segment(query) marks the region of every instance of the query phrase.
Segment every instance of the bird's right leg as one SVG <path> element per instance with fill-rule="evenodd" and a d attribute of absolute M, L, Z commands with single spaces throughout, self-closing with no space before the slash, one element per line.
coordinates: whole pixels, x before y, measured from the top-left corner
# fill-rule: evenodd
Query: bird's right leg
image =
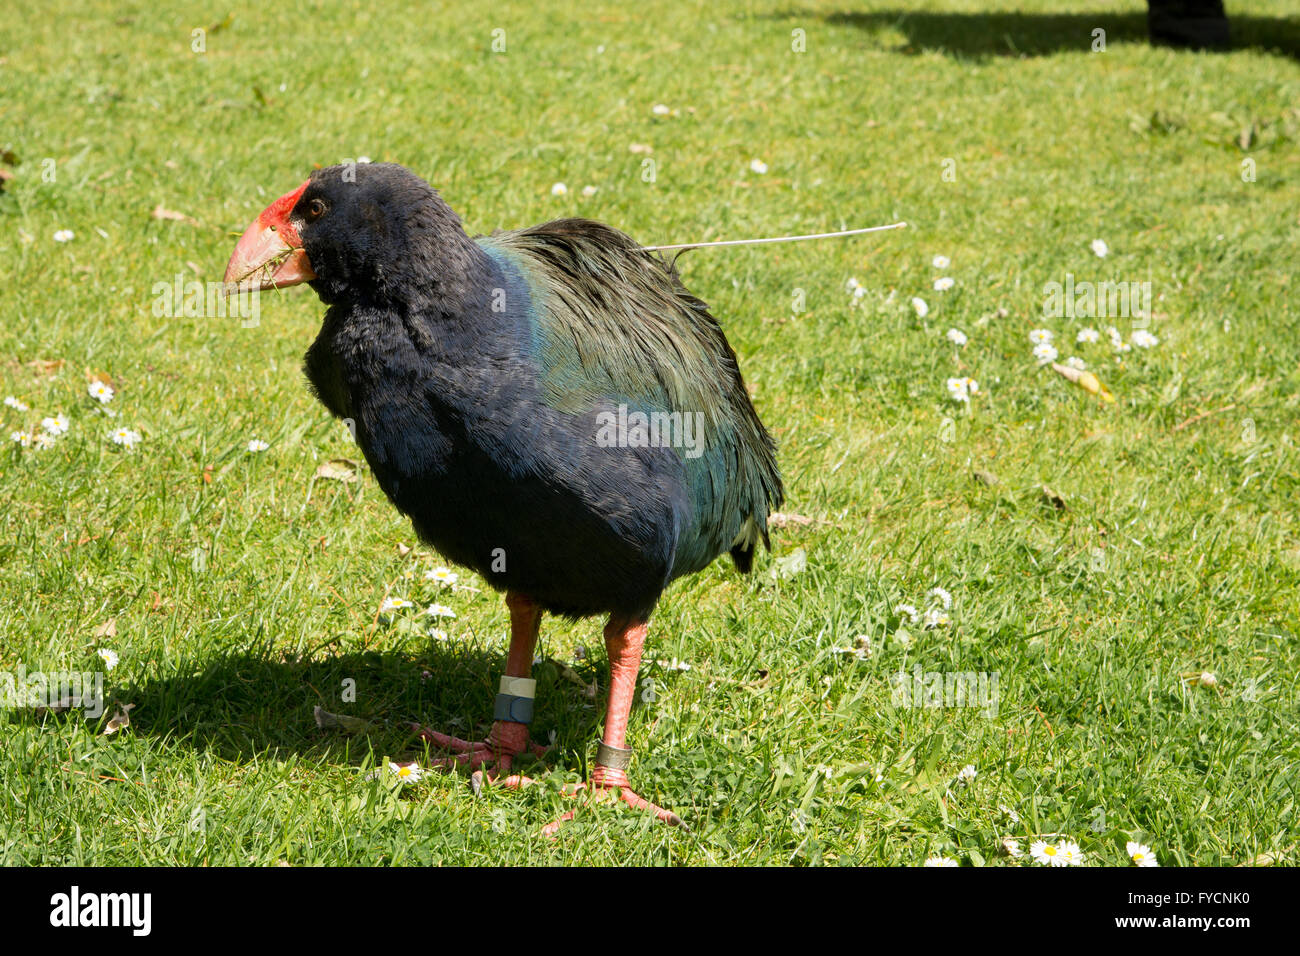
<path fill-rule="evenodd" d="M 488 778 L 495 779 L 498 773 L 509 770 L 515 756 L 528 752 L 541 756 L 547 748 L 532 743 L 529 734 L 535 683 L 529 678 L 540 627 L 541 608 L 529 598 L 515 592 L 508 592 L 506 599 L 511 618 L 511 642 L 505 672 L 497 699 L 494 725 L 484 741 L 468 741 L 414 725 L 422 738 L 435 746 L 452 751 L 453 755 L 433 761 L 431 766 L 445 768 L 464 766 L 475 770 L 473 781 L 476 791 L 482 780 L 482 767 L 495 766 Z M 507 785 L 518 786 L 529 781 L 516 775 L 503 780 Z"/>

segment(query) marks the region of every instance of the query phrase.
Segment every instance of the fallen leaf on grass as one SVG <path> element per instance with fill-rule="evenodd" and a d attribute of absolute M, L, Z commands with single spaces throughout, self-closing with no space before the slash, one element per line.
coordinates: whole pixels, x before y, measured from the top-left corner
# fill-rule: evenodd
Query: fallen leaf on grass
<path fill-rule="evenodd" d="M 596 683 L 587 684 L 578 673 L 563 662 L 549 657 L 547 661 L 557 668 L 561 677 L 577 685 L 583 689 L 584 696 L 589 700 L 594 700 L 598 691 L 598 687 Z"/>
<path fill-rule="evenodd" d="M 315 474 L 317 478 L 340 481 L 344 483 L 354 483 L 357 479 L 356 470 L 358 466 L 355 461 L 348 459 L 333 459 L 319 466 Z"/>
<path fill-rule="evenodd" d="M 368 730 L 370 726 L 369 721 L 355 716 L 335 714 L 324 710 L 319 706 L 315 706 L 313 710 L 314 717 L 318 727 L 322 729 L 338 729 L 351 733 L 359 733 Z"/>
<path fill-rule="evenodd" d="M 167 209 L 160 203 L 154 209 L 151 215 L 153 219 L 172 221 L 180 221 L 189 223 L 196 226 L 200 224 L 192 217 L 178 211 Z"/>
<path fill-rule="evenodd" d="M 1052 363 L 1052 368 L 1065 378 L 1091 394 L 1096 395 L 1106 402 L 1115 403 L 1115 398 L 1108 388 L 1090 371 L 1076 369 L 1056 363 Z"/>
<path fill-rule="evenodd" d="M 788 555 L 777 558 L 769 573 L 773 580 L 787 579 L 807 570 L 807 555 L 804 548 L 799 548 Z"/>
<path fill-rule="evenodd" d="M 92 636 L 98 639 L 103 638 L 111 638 L 117 636 L 116 620 L 111 618 L 92 630 Z"/>
<path fill-rule="evenodd" d="M 1063 495 L 1046 485 L 1041 485 L 1041 500 L 1059 511 L 1064 511 L 1068 509 Z"/>
<path fill-rule="evenodd" d="M 44 360 L 37 359 L 27 363 L 26 367 L 32 369 L 34 375 L 52 376 L 60 370 L 66 362 L 62 359 Z"/>
<path fill-rule="evenodd" d="M 813 524 L 816 519 L 811 518 L 801 514 L 774 512 L 768 516 L 768 522 L 771 527 L 779 529 L 792 525 L 797 525 L 804 526 Z"/>
<path fill-rule="evenodd" d="M 130 726 L 129 711 L 133 709 L 137 705 L 131 704 L 119 705 L 118 713 L 109 720 L 102 735 L 110 735 Z"/>

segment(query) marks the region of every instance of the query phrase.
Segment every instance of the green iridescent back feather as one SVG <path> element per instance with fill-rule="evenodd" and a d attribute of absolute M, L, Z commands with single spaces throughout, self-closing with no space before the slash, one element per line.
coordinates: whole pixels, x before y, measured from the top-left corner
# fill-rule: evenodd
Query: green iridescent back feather
<path fill-rule="evenodd" d="M 768 544 L 767 516 L 782 505 L 783 493 L 773 441 L 758 418 L 744 386 L 735 355 L 704 302 L 687 292 L 673 267 L 619 231 L 591 220 L 567 219 L 478 239 L 485 250 L 508 256 L 528 278 L 534 298 L 534 349 L 541 371 L 544 400 L 557 410 L 578 414 L 604 403 L 621 401 L 642 412 L 703 413 L 704 452 L 694 459 L 682 453 L 695 521 L 680 539 L 673 577 L 699 570 L 726 549 L 743 572 L 749 570 L 757 540 Z"/>

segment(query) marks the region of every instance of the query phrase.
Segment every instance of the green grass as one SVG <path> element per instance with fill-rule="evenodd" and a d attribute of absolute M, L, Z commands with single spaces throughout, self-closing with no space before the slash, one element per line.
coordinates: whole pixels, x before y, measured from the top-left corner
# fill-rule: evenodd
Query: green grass
<path fill-rule="evenodd" d="M 21 160 L 0 201 L 0 388 L 32 409 L 0 408 L 4 434 L 62 410 L 72 428 L 51 450 L 0 448 L 0 670 L 96 669 L 99 646 L 121 654 L 106 683 L 111 705 L 132 703 L 131 727 L 111 736 L 79 713 L 0 712 L 0 862 L 10 864 L 402 864 L 455 863 L 917 864 L 932 853 L 993 865 L 1002 835 L 1070 834 L 1095 863 L 1123 863 L 1126 834 L 1142 834 L 1166 866 L 1297 859 L 1300 333 L 1292 278 L 1300 229 L 1300 45 L 1283 0 L 1257 3 L 1236 25 L 1244 48 L 1218 56 L 1149 48 L 1140 3 L 1010 3 L 1044 12 L 980 18 L 994 3 L 935 3 L 909 19 L 893 3 L 585 4 L 544 12 L 533 4 L 244 6 L 194 54 L 190 32 L 224 16 L 225 7 L 94 1 L 22 10 L 0 19 L 0 143 Z M 463 777 L 434 777 L 395 793 L 364 773 L 385 758 L 428 760 L 403 721 L 482 731 L 505 655 L 505 607 L 488 588 L 437 592 L 418 576 L 437 556 L 397 552 L 413 535 L 364 470 L 355 485 L 312 479 L 320 463 L 358 452 L 306 391 L 299 366 L 324 308 L 306 289 L 267 297 L 255 329 L 226 318 L 154 318 L 152 286 L 182 276 L 219 280 L 237 232 L 313 168 L 361 154 L 406 164 L 438 186 L 475 232 L 575 214 L 606 220 L 647 243 L 787 234 L 908 220 L 909 230 L 852 240 L 688 253 L 682 274 L 721 319 L 779 447 L 792 512 L 816 520 L 775 533 L 775 558 L 806 550 L 807 570 L 776 581 L 767 557 L 747 580 L 722 562 L 669 590 L 653 622 L 648 659 L 684 659 L 689 672 L 646 664 L 657 693 L 633 712 L 634 783 L 691 821 L 691 833 L 655 826 L 624 807 L 589 807 L 552 843 L 535 832 L 568 806 L 559 785 L 582 778 L 593 754 L 601 712 L 551 662 L 540 667 L 536 739 L 556 738 L 537 788 L 473 797 Z M 1042 318 L 1044 282 L 1151 281 L 1159 346 L 1113 359 L 1106 344 L 1074 346 L 1079 320 Z M 890 677 L 914 669 L 997 673 L 999 709 L 895 707 Z M 599 623 L 546 620 L 541 652 L 607 687 Z M 1027 332 L 1042 325 L 1093 367 L 1118 399 L 1106 406 L 1033 362 Z M 449 641 L 430 641 L 412 611 L 389 625 L 376 612 L 386 594 L 454 606 Z M 954 595 L 951 625 L 926 631 L 899 611 L 939 585 Z M 312 706 L 371 719 L 371 732 L 348 737 L 316 729 Z M 964 374 L 982 384 L 969 412 L 947 398 L 944 379 Z M 110 421 L 85 393 L 95 373 L 118 388 Z M 951 256 L 955 290 L 933 292 L 934 254 Z M 118 424 L 145 434 L 132 452 L 107 441 Z M 647 183 L 633 142 L 652 145 L 657 177 Z M 839 652 L 862 635 L 873 649 L 865 661 Z M 870 289 L 854 308 L 844 287 L 852 276 Z M 1090 52 L 1092 27 L 1108 29 L 1107 51 Z M 952 326 L 971 338 L 960 352 L 943 339 Z M 1183 680 L 1205 670 L 1218 675 L 1215 689 Z M 197 222 L 152 219 L 159 204 Z"/>

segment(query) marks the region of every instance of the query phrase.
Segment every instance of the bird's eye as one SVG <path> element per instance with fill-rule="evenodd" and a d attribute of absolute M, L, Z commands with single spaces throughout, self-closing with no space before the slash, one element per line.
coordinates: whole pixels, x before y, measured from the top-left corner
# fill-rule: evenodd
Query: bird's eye
<path fill-rule="evenodd" d="M 311 201 L 309 207 L 309 212 L 312 218 L 317 218 L 324 214 L 327 208 L 325 202 L 318 198 Z"/>

